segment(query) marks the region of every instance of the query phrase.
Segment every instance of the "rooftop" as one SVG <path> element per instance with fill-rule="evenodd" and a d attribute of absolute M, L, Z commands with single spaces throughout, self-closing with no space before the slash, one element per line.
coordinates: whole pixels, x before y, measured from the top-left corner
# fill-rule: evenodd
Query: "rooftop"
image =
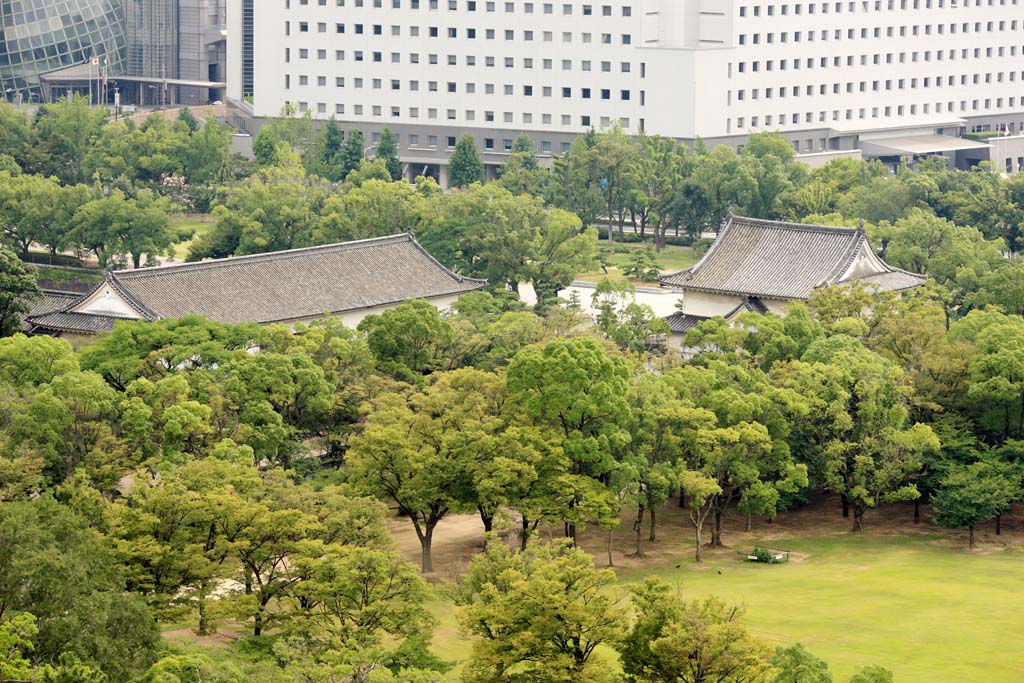
<path fill-rule="evenodd" d="M 775 299 L 806 299 L 815 288 L 856 280 L 874 283 L 882 289 L 903 289 L 923 284 L 925 277 L 897 269 L 887 264 L 875 255 L 861 229 L 808 225 L 731 216 L 716 241 L 700 261 L 689 269 L 663 276 L 661 283 L 690 290 Z"/>
<path fill-rule="evenodd" d="M 254 322 L 259 323 L 285 322 L 400 303 L 406 300 L 455 295 L 483 288 L 485 281 L 462 277 L 447 269 L 422 248 L 410 234 L 401 234 L 380 238 L 187 264 L 111 272 L 94 290 L 59 309 L 28 320 L 51 329 L 80 329 L 94 331 L 111 328 L 118 316 L 96 315 L 110 310 L 86 310 L 91 297 L 105 288 L 111 289 L 140 319 L 153 320 L 196 314 L 224 323 Z M 82 315 L 104 320 L 83 320 Z"/>

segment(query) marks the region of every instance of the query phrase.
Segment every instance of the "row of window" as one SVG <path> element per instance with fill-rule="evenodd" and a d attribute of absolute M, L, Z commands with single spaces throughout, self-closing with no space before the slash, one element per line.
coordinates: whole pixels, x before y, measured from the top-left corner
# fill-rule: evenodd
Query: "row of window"
<path fill-rule="evenodd" d="M 800 70 L 802 64 L 808 69 L 813 69 L 817 66 L 821 68 L 828 68 L 830 60 L 833 67 L 855 66 L 855 58 L 852 54 L 844 57 L 840 56 L 813 58 L 787 60 L 783 59 L 777 60 L 779 71 L 785 71 L 791 63 L 793 70 Z M 932 62 L 933 53 L 929 51 L 920 52 L 915 51 L 910 53 L 903 52 L 896 54 L 887 52 L 883 63 L 882 54 L 876 53 L 871 56 L 871 65 L 906 63 L 908 54 L 912 63 L 917 63 L 923 55 L 923 62 Z M 986 47 L 983 55 L 987 58 L 1008 56 L 1016 56 L 1018 52 L 1017 46 L 1009 46 L 1009 50 L 1002 46 L 995 49 Z M 976 48 L 972 51 L 967 49 L 960 50 L 961 59 L 969 59 L 972 52 L 975 59 L 979 59 L 983 56 L 980 48 Z M 751 73 L 761 71 L 762 61 L 756 60 L 749 63 Z M 774 71 L 776 60 L 764 60 L 764 71 Z M 746 73 L 748 62 L 737 62 L 737 73 Z M 868 55 L 861 54 L 859 58 L 859 65 L 864 66 L 868 65 Z M 935 51 L 935 61 L 944 61 L 945 51 Z M 949 61 L 956 61 L 958 51 L 950 49 L 948 53 Z M 1024 55 L 1024 45 L 1020 51 Z M 732 76 L 730 64 L 729 76 Z"/>
<path fill-rule="evenodd" d="M 586 32 L 580 34 L 580 42 L 584 44 L 593 44 L 612 45 L 614 40 L 614 35 L 610 33 L 599 33 L 599 41 L 594 41 L 594 34 Z M 353 27 L 355 35 L 383 35 L 383 25 L 379 24 L 365 25 L 357 22 Z M 465 28 L 462 36 L 468 39 L 476 39 L 480 33 L 487 40 L 494 40 L 497 35 L 496 29 L 485 29 L 479 32 L 476 28 Z M 522 30 L 519 37 L 525 42 L 532 42 L 535 38 L 535 32 L 531 30 Z M 431 38 L 439 38 L 441 34 L 440 27 L 428 26 L 425 35 Z M 447 27 L 444 32 L 447 39 L 457 39 L 459 35 L 459 28 Z M 551 31 L 540 31 L 542 42 L 553 42 L 555 33 Z M 517 33 L 511 29 L 507 29 L 502 32 L 505 41 L 514 41 Z M 328 22 L 316 22 L 316 33 L 328 33 Z M 561 32 L 561 43 L 573 43 L 573 32 Z M 632 45 L 631 34 L 619 34 L 620 45 Z M 334 28 L 336 34 L 346 34 L 346 23 L 336 22 Z M 409 37 L 421 37 L 421 32 L 419 26 L 409 26 Z M 311 24 L 301 20 L 298 24 L 300 33 L 309 33 Z M 390 25 L 390 36 L 401 36 L 401 28 L 397 25 Z M 290 35 L 290 21 L 285 21 L 285 35 Z"/>
<path fill-rule="evenodd" d="M 820 8 L 820 14 L 828 14 L 831 6 L 836 14 L 844 12 L 844 4 L 848 13 L 879 11 L 886 10 L 891 11 L 895 10 L 944 8 L 957 9 L 970 7 L 970 0 L 963 0 L 962 4 L 952 0 L 947 4 L 946 0 L 884 0 L 860 0 L 860 2 L 851 1 L 847 2 L 794 4 L 792 15 L 801 15 L 805 6 L 808 14 L 815 14 L 816 8 Z M 790 4 L 773 5 L 769 4 L 765 6 L 765 16 L 788 16 Z M 753 17 L 761 16 L 761 5 L 750 6 L 742 5 L 739 9 L 739 17 L 748 17 L 748 10 Z M 995 6 L 994 0 L 975 0 L 974 6 Z M 999 0 L 998 5 L 1004 6 L 1008 4 L 1017 5 L 1019 0 L 1013 0 L 1010 4 L 1005 0 Z"/>
<path fill-rule="evenodd" d="M 591 99 L 612 100 L 614 91 L 608 88 L 594 89 L 587 87 L 581 87 L 577 96 L 582 99 Z M 553 97 L 554 89 L 548 85 L 536 88 L 532 85 L 521 85 L 519 91 L 520 96 L 532 97 L 538 89 L 542 97 Z M 617 91 L 619 101 L 632 101 L 632 92 L 626 88 Z M 477 84 L 470 82 L 463 85 L 462 92 L 469 94 L 477 94 Z M 384 80 L 372 77 L 369 84 L 372 89 L 379 90 L 384 88 Z M 490 95 L 497 94 L 496 84 L 484 83 L 482 93 Z M 458 84 L 454 82 L 446 82 L 444 92 L 454 94 L 459 92 Z M 509 83 L 502 86 L 502 94 L 509 96 L 516 96 L 515 87 Z M 390 91 L 399 91 L 403 89 L 400 79 L 389 79 Z M 420 80 L 409 80 L 407 86 L 409 91 L 420 92 Z M 350 79 L 354 88 L 359 89 L 364 88 L 365 78 L 357 77 Z M 573 98 L 573 88 L 570 87 L 561 87 L 561 98 Z M 426 91 L 431 92 L 439 92 L 439 83 L 435 81 L 428 81 Z M 299 75 L 298 80 L 299 86 L 307 86 L 311 83 L 309 75 Z M 346 88 L 346 78 L 339 76 L 334 77 L 335 87 Z M 327 87 L 328 76 L 316 76 L 316 86 Z M 285 89 L 290 88 L 291 82 L 290 74 L 285 76 Z M 641 90 L 641 104 L 644 104 L 644 94 Z"/>
<path fill-rule="evenodd" d="M 741 89 L 736 91 L 736 101 L 745 101 L 749 92 L 749 99 L 755 100 L 760 99 L 763 93 L 763 99 L 771 99 L 775 96 L 785 98 L 788 92 L 793 97 L 800 97 L 802 91 L 805 96 L 813 96 L 817 88 L 817 94 L 822 95 L 859 92 L 861 93 L 924 88 L 949 86 L 978 85 L 982 83 L 991 84 L 993 74 L 986 74 L 961 75 L 958 83 L 955 76 L 929 78 L 892 79 L 868 81 L 860 81 L 858 85 L 853 82 L 839 83 L 811 85 L 786 87 L 787 86 L 758 88 L 747 90 Z M 1008 82 L 1016 82 L 1017 72 L 1008 72 Z M 1004 83 L 1004 74 L 1001 72 L 996 74 L 995 82 Z M 1021 80 L 1024 80 L 1024 72 L 1021 72 Z"/>
<path fill-rule="evenodd" d="M 822 111 L 817 112 L 817 123 L 843 120 L 889 118 L 894 115 L 898 117 L 910 116 L 931 114 L 932 107 L 928 104 L 910 104 L 868 108 Z M 802 119 L 804 124 L 811 124 L 815 122 L 814 112 L 801 113 L 757 116 L 750 116 L 750 129 L 771 129 L 776 126 L 781 127 L 800 124 Z M 992 99 L 962 101 L 937 102 L 934 106 L 934 113 L 974 112 L 992 109 Z M 746 117 L 737 117 L 735 126 L 741 130 L 746 128 Z M 1011 109 L 1017 105 L 1016 98 L 1008 98 L 1006 106 Z M 995 98 L 995 109 L 1003 108 L 1004 98 Z"/>
<path fill-rule="evenodd" d="M 299 48 L 298 55 L 300 60 L 308 60 L 313 54 L 320 61 L 328 60 L 328 49 L 319 49 Z M 593 72 L 593 62 L 589 60 L 579 60 L 578 67 L 581 72 Z M 598 67 L 602 73 L 612 73 L 614 64 L 610 61 L 600 61 Z M 573 71 L 574 60 L 564 59 L 560 61 L 561 71 Z M 355 49 L 352 53 L 355 62 L 367 61 L 366 52 Z M 524 69 L 534 69 L 535 58 L 522 58 L 520 66 Z M 384 52 L 371 51 L 369 61 L 383 63 Z M 547 58 L 540 60 L 542 70 L 554 70 L 554 60 Z M 618 68 L 621 73 L 631 73 L 632 67 L 631 62 L 620 62 Z M 408 53 L 408 63 L 419 65 L 421 61 L 419 53 Z M 484 67 L 496 67 L 497 61 L 494 56 L 484 56 Z M 464 58 L 465 66 L 472 67 L 477 65 L 477 56 L 469 55 Z M 401 63 L 401 53 L 390 52 L 388 61 L 393 64 Z M 346 57 L 346 50 L 334 50 L 334 61 L 344 61 Z M 430 52 L 427 56 L 427 63 L 433 65 L 439 64 L 439 55 Z M 513 57 L 504 57 L 503 62 L 504 68 L 515 68 L 515 61 Z M 458 63 L 456 55 L 446 55 L 446 63 L 455 67 Z M 291 63 L 291 48 L 285 48 L 285 63 Z"/>
<path fill-rule="evenodd" d="M 526 125 L 540 124 L 546 126 L 554 126 L 557 119 L 562 127 L 574 127 L 573 116 L 566 114 L 555 116 L 549 113 L 542 114 L 538 117 L 531 113 L 520 113 L 519 122 Z M 580 115 L 576 125 L 585 129 L 595 125 L 599 120 L 601 128 L 609 128 L 614 120 L 624 129 L 630 129 L 630 119 L 626 117 L 619 118 L 607 116 L 595 117 L 591 115 Z M 403 116 L 403 108 L 396 106 L 387 107 L 380 105 L 371 105 L 369 109 L 369 115 L 375 117 L 383 117 L 386 111 L 391 118 L 399 118 Z M 446 109 L 443 113 L 444 120 L 460 122 L 458 109 Z M 461 122 L 478 122 L 476 110 L 463 110 Z M 436 108 L 426 108 L 424 117 L 429 120 L 438 120 L 443 112 Z M 365 116 L 367 108 L 361 104 L 355 104 L 347 111 L 355 116 Z M 421 119 L 421 109 L 417 107 L 408 107 L 404 115 L 410 119 Z M 495 112 L 486 111 L 480 120 L 484 123 L 498 123 Z M 507 124 L 517 123 L 513 112 L 503 112 L 500 121 Z M 316 114 L 328 114 L 328 103 L 320 102 L 315 104 Z M 346 105 L 343 103 L 335 103 L 334 115 L 346 115 Z M 298 101 L 298 108 L 301 113 L 312 111 L 308 102 Z"/>
<path fill-rule="evenodd" d="M 400 9 L 404 7 L 415 10 L 424 9 L 436 10 L 440 8 L 439 0 L 426 0 L 422 3 L 418 0 L 396 0 L 352 0 L 351 6 L 358 8 L 366 7 Z M 493 13 L 502 5 L 505 13 L 515 13 L 515 2 L 506 1 L 501 3 L 489 0 L 480 2 L 476 0 L 466 0 L 463 9 L 469 12 L 476 12 L 480 6 L 488 13 Z M 613 16 L 613 6 L 608 4 L 596 5 L 589 3 L 584 3 L 579 6 L 579 13 L 583 16 L 600 16 L 609 17 Z M 555 3 L 522 2 L 522 12 L 526 14 L 534 14 L 536 4 L 540 4 L 542 13 L 548 15 L 555 14 Z M 574 15 L 574 4 L 563 2 L 560 6 L 562 15 Z M 619 15 L 623 17 L 632 17 L 632 5 L 624 5 L 619 8 Z M 459 11 L 458 0 L 447 0 L 447 10 Z M 338 7 L 346 7 L 346 0 L 335 0 L 334 5 Z M 317 0 L 316 5 L 322 7 L 328 6 L 328 0 Z M 298 6 L 308 6 L 312 4 L 309 0 L 299 0 Z M 291 0 L 286 0 L 286 9 L 291 9 Z"/>
<path fill-rule="evenodd" d="M 816 39 L 828 42 L 830 34 L 833 40 L 843 40 L 843 36 L 850 40 L 883 37 L 881 27 L 853 29 L 815 30 L 805 31 L 756 33 L 738 35 L 738 45 L 750 44 L 760 45 L 763 34 L 765 44 L 799 42 L 815 42 Z M 933 35 L 932 31 L 933 25 L 928 24 L 921 26 L 917 25 L 893 27 L 886 27 L 885 38 L 897 37 L 896 29 L 898 28 L 898 37 L 906 37 L 909 28 L 912 36 L 919 36 L 922 27 L 926 36 Z M 987 22 L 987 29 L 976 28 L 982 23 L 976 22 L 974 33 L 985 33 L 996 32 L 991 26 L 999 26 L 998 31 L 1006 31 L 1004 20 L 997 22 Z M 935 35 L 946 35 L 946 24 L 935 24 Z M 968 23 L 964 23 L 960 25 L 959 34 L 971 33 Z M 948 34 L 953 35 L 958 33 L 957 24 L 948 24 Z M 1016 31 L 1017 20 L 1009 21 L 1013 26 L 1012 31 Z"/>

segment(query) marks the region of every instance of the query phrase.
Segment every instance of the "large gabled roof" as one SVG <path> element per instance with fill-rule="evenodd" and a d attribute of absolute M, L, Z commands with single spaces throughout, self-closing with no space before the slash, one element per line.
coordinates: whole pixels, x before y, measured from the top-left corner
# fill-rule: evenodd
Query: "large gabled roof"
<path fill-rule="evenodd" d="M 325 312 L 336 313 L 398 303 L 408 299 L 430 298 L 481 289 L 486 282 L 456 275 L 435 260 L 408 233 L 387 237 L 189 264 L 113 272 L 111 282 L 137 306 L 144 317 L 174 318 L 189 314 L 197 314 L 225 323 L 253 322 L 265 323 L 315 317 Z"/>
<path fill-rule="evenodd" d="M 252 322 L 261 323 L 283 322 L 395 304 L 410 299 L 426 299 L 459 294 L 483 288 L 486 281 L 463 277 L 451 272 L 425 251 L 409 233 L 380 238 L 180 265 L 111 272 L 96 289 L 37 323 L 63 323 L 67 332 L 77 325 L 84 333 L 110 328 L 117 317 L 87 311 L 90 297 L 107 287 L 140 319 L 153 320 L 197 314 L 216 321 L 228 323 Z M 83 315 L 105 319 L 99 322 L 79 318 Z M 98 329 L 91 322 L 103 323 Z"/>
<path fill-rule="evenodd" d="M 815 288 L 857 279 L 872 283 L 883 289 L 903 289 L 921 284 L 927 278 L 893 268 L 873 254 L 863 230 L 857 229 L 788 223 L 735 216 L 730 216 L 715 243 L 694 267 L 661 277 L 662 284 L 707 292 L 778 299 L 806 299 Z M 899 277 L 884 277 L 888 274 L 899 274 Z"/>

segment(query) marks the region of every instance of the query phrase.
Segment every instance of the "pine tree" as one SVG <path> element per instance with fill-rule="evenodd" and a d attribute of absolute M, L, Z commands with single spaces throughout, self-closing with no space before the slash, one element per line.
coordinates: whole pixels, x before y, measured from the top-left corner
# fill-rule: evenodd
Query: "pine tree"
<path fill-rule="evenodd" d="M 480 159 L 473 137 L 469 134 L 465 134 L 458 140 L 454 152 L 449 160 L 449 186 L 454 187 L 464 187 L 476 182 L 482 182 L 484 175 L 484 166 Z"/>
<path fill-rule="evenodd" d="M 528 170 L 536 170 L 537 166 L 535 155 L 535 149 L 532 140 L 525 134 L 519 134 L 513 144 L 511 151 L 512 155 L 522 155 L 522 161 L 521 166 Z"/>
<path fill-rule="evenodd" d="M 361 131 L 357 130 L 351 130 L 348 135 L 341 152 L 341 178 L 346 177 L 350 172 L 358 169 L 364 157 L 364 137 Z"/>
<path fill-rule="evenodd" d="M 402 165 L 398 157 L 397 150 L 397 137 L 386 127 L 382 133 L 376 148 L 376 159 L 383 159 L 392 180 L 396 181 L 402 179 Z"/>
<path fill-rule="evenodd" d="M 345 137 L 343 132 L 335 119 L 331 118 L 325 126 L 323 131 L 320 164 L 322 175 L 329 180 L 336 182 L 343 179 L 344 175 L 341 170 L 342 162 L 341 158 Z"/>

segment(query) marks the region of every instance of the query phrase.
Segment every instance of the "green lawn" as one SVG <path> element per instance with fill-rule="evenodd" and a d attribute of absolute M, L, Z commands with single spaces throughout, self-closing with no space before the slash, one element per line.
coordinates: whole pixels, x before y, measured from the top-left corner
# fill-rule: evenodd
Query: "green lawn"
<path fill-rule="evenodd" d="M 172 224 L 177 228 L 182 228 L 193 231 L 193 238 L 176 244 L 172 246 L 173 256 L 176 260 L 183 261 L 187 256 L 191 245 L 194 240 L 208 232 L 213 226 L 213 218 L 208 214 L 192 214 L 186 215 L 176 216 L 172 218 Z"/>
<path fill-rule="evenodd" d="M 585 281 L 599 281 L 606 277 L 615 281 L 628 279 L 638 286 L 657 286 L 656 282 L 647 282 L 634 278 L 627 278 L 622 274 L 622 270 L 629 263 L 631 254 L 635 251 L 643 249 L 651 244 L 644 245 L 637 243 L 617 243 L 612 246 L 603 241 L 598 247 L 600 254 L 604 256 L 609 266 L 607 275 L 600 269 L 579 275 L 577 279 Z M 659 271 L 663 273 L 673 272 L 684 269 L 694 264 L 697 259 L 691 247 L 666 246 L 656 257 L 656 261 Z"/>
<path fill-rule="evenodd" d="M 637 581 L 646 575 L 656 575 L 680 587 L 688 599 L 712 594 L 747 606 L 747 624 L 756 633 L 780 644 L 798 642 L 829 662 L 838 683 L 844 681 L 855 667 L 875 662 L 893 670 L 898 683 L 930 683 L 936 681 L 985 681 L 989 683 L 1020 683 L 1024 669 L 1024 651 L 1015 644 L 1024 627 L 1024 601 L 1020 592 L 1024 581 L 1024 551 L 1018 548 L 977 555 L 955 550 L 929 536 L 883 537 L 844 535 L 786 541 L 785 547 L 809 555 L 803 561 L 773 566 L 743 562 L 731 551 L 717 553 L 702 570 L 684 562 L 642 570 L 619 572 L 623 581 Z"/>
<path fill-rule="evenodd" d="M 995 549 L 979 554 L 951 548 L 947 537 L 914 534 L 903 536 L 840 533 L 778 543 L 807 557 L 787 564 L 771 566 L 741 561 L 733 548 L 709 553 L 704 567 L 696 567 L 689 558 L 662 559 L 642 568 L 618 569 L 624 600 L 628 585 L 653 574 L 678 587 L 688 600 L 713 594 L 747 607 L 746 622 L 752 631 L 776 644 L 803 643 L 810 651 L 828 661 L 836 683 L 844 683 L 856 667 L 876 663 L 893 670 L 897 683 L 934 683 L 938 681 L 984 681 L 988 683 L 1018 683 L 1024 679 L 1024 651 L 1017 644 L 1024 627 L 1024 548 Z M 450 604 L 440 600 L 430 605 L 439 622 L 434 641 L 434 652 L 450 660 L 464 660 L 471 645 L 459 637 Z M 614 662 L 614 654 L 603 648 L 606 657 Z"/>

